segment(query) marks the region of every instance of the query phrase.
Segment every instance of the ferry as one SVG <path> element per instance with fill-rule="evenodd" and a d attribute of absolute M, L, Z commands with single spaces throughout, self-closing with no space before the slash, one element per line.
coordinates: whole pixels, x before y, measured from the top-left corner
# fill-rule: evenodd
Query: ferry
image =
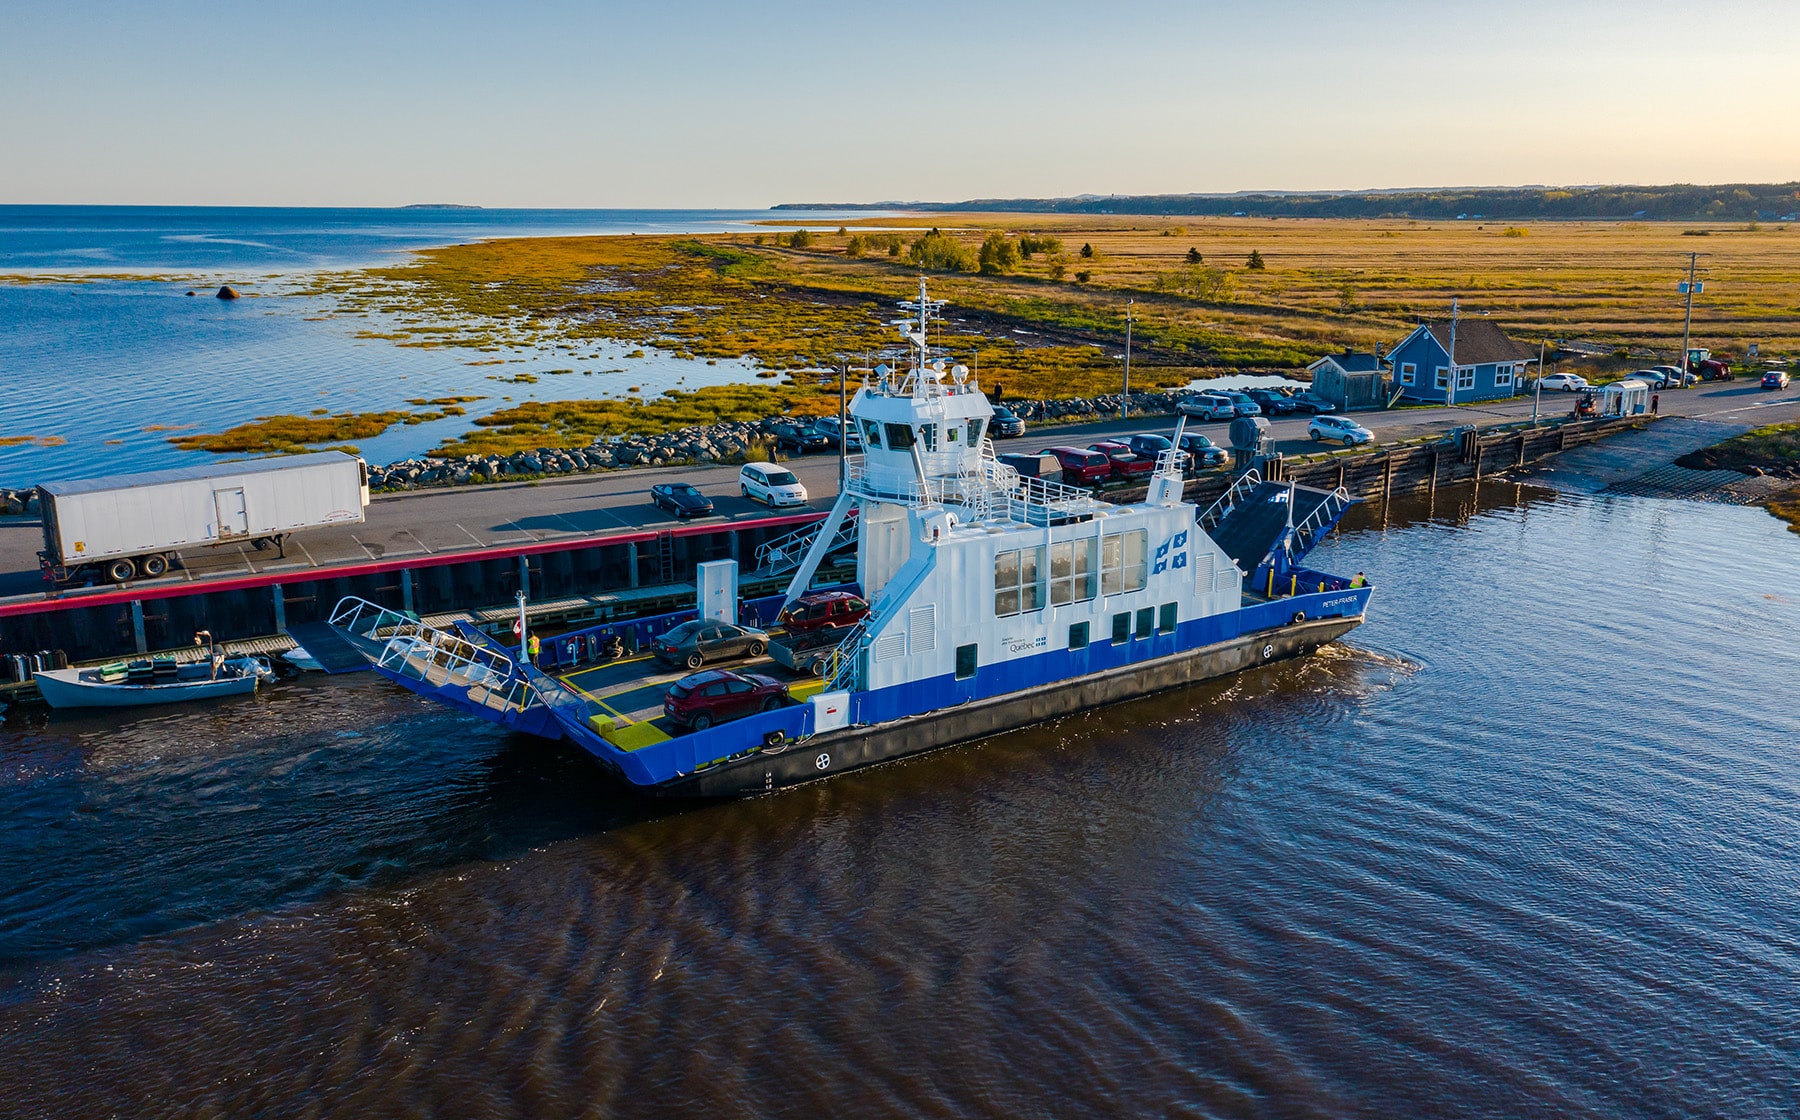
<path fill-rule="evenodd" d="M 1112 504 L 1088 490 L 1021 474 L 996 459 L 990 435 L 994 409 L 969 370 L 929 344 L 929 329 L 944 311 L 921 282 L 918 299 L 902 303 L 904 351 L 870 371 L 846 409 L 863 451 L 847 458 L 840 493 L 823 521 L 764 553 L 793 567 L 785 595 L 740 602 L 734 561 L 702 564 L 693 611 L 557 637 L 551 643 L 627 637 L 640 649 L 683 622 L 726 627 L 772 620 L 811 589 L 827 557 L 855 551 L 855 589 L 870 607 L 858 624 L 832 632 L 827 653 L 775 664 L 761 639 L 747 641 L 731 665 L 770 696 L 758 712 L 697 730 L 669 721 L 667 693 L 690 670 L 631 655 L 570 672 L 545 672 L 467 622 L 440 630 L 361 601 L 342 603 L 332 623 L 387 679 L 469 715 L 579 746 L 631 787 L 663 795 L 716 798 L 766 793 L 1311 653 L 1361 624 L 1372 590 L 1361 582 L 1307 568 L 1303 559 L 1352 504 L 1348 494 L 1264 480 L 1252 465 L 1207 509 L 1188 501 L 1181 440 L 1160 454 L 1142 501 Z"/>

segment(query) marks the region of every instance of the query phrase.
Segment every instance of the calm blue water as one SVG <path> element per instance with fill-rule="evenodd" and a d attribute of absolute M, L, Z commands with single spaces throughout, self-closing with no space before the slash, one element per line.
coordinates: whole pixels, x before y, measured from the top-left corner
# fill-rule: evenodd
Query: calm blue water
<path fill-rule="evenodd" d="M 173 449 L 165 429 L 216 431 L 261 415 L 403 409 L 407 399 L 483 394 L 465 418 L 397 429 L 357 445 L 375 462 L 423 453 L 506 401 L 614 397 L 747 379 L 752 371 L 743 363 L 683 361 L 650 350 L 645 358 L 625 357 L 636 346 L 531 347 L 496 354 L 457 349 L 421 350 L 356 336 L 384 325 L 378 320 L 330 317 L 330 303 L 295 293 L 311 271 L 391 263 L 412 249 L 502 236 L 740 231 L 770 217 L 835 225 L 840 215 L 726 211 L 423 210 L 0 206 L 0 272 L 34 282 L 0 284 L 0 437 L 36 437 L 34 445 L 0 447 L 0 485 L 27 485 L 52 479 L 193 463 L 207 456 Z M 502 384 L 492 378 L 525 372 L 540 377 L 536 385 Z M 229 303 L 211 297 L 223 282 L 249 297 Z M 511 359 L 504 365 L 472 365 L 497 358 Z"/>
<path fill-rule="evenodd" d="M 1568 498 L 1492 483 L 1358 509 L 1316 556 L 1330 571 L 1367 571 L 1377 589 L 1368 624 L 1320 655 L 739 804 L 683 805 L 626 796 L 576 754 L 438 709 L 366 674 L 286 682 L 250 698 L 186 712 L 7 712 L 0 729 L 0 1111 L 11 1116 L 923 1117 L 1792 1118 L 1800 1105 L 1800 540 L 1760 510 L 1636 499 Z"/>

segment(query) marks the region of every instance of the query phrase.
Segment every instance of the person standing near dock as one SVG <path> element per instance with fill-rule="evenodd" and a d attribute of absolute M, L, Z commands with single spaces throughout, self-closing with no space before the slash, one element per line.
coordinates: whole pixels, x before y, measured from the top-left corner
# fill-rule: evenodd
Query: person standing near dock
<path fill-rule="evenodd" d="M 1659 411 L 1659 393 L 1652 393 L 1650 397 L 1650 406 L 1649 410 L 1652 415 L 1657 415 Z"/>
<path fill-rule="evenodd" d="M 535 667 L 538 662 L 541 646 L 539 637 L 534 633 L 527 638 L 527 653 L 529 662 Z"/>

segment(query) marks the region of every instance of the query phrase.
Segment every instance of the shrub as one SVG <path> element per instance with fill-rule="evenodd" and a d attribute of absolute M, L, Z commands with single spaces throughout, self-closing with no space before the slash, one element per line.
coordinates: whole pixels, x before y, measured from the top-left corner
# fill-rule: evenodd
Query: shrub
<path fill-rule="evenodd" d="M 846 245 L 846 255 L 850 257 L 862 257 L 867 249 L 867 239 L 861 234 L 850 236 Z"/>
<path fill-rule="evenodd" d="M 904 247 L 902 238 L 899 235 L 895 234 L 888 237 L 887 244 L 887 252 L 890 257 L 894 257 L 899 255 Z"/>
<path fill-rule="evenodd" d="M 1510 226 L 1503 229 L 1503 236 L 1511 238 L 1522 238 L 1528 236 L 1528 230 L 1522 227 Z"/>
<path fill-rule="evenodd" d="M 1208 268 L 1193 264 L 1186 264 L 1176 269 L 1156 275 L 1154 283 L 1157 290 L 1176 293 L 1204 301 L 1221 302 L 1229 300 L 1234 292 L 1234 281 L 1230 274 L 1221 268 Z"/>
<path fill-rule="evenodd" d="M 1091 274 L 1088 270 L 1076 271 L 1075 277 L 1077 282 L 1085 284 L 1091 279 Z"/>
<path fill-rule="evenodd" d="M 787 241 L 792 248 L 799 249 L 807 248 L 812 242 L 812 234 L 808 230 L 800 229 L 792 232 Z"/>
<path fill-rule="evenodd" d="M 1067 271 L 1066 266 L 1061 260 L 1051 262 L 1049 269 L 1049 275 L 1051 279 L 1059 281 L 1063 280 Z"/>
<path fill-rule="evenodd" d="M 1079 254 L 1084 259 L 1091 259 L 1095 257 L 1095 250 L 1090 243 L 1084 243 Z"/>
<path fill-rule="evenodd" d="M 1014 271 L 1019 266 L 1020 254 L 1018 246 L 998 230 L 987 234 L 979 250 L 979 270 L 982 274 L 999 275 Z"/>
<path fill-rule="evenodd" d="M 1018 244 L 1021 257 L 1028 260 L 1036 253 L 1042 252 L 1053 256 L 1061 253 L 1063 247 L 1060 238 L 1027 234 L 1019 237 Z"/>
<path fill-rule="evenodd" d="M 1247 259 L 1245 269 L 1260 271 L 1265 269 L 1265 263 L 1259 251 L 1253 249 Z"/>
<path fill-rule="evenodd" d="M 1200 265 L 1203 260 L 1202 254 L 1195 247 L 1190 247 L 1186 254 L 1186 263 L 1193 265 Z"/>
<path fill-rule="evenodd" d="M 976 251 L 934 229 L 912 243 L 908 253 L 908 260 L 921 268 L 932 271 L 954 271 L 975 272 L 979 265 Z"/>
<path fill-rule="evenodd" d="M 1346 282 L 1338 289 L 1339 306 L 1346 313 L 1354 312 L 1360 305 L 1359 297 L 1356 290 L 1350 283 Z"/>

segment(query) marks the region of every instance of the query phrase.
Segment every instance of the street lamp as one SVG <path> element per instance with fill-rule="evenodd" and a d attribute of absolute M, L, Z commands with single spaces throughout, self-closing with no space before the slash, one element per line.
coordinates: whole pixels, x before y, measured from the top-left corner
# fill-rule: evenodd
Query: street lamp
<path fill-rule="evenodd" d="M 1129 398 L 1130 389 L 1129 384 L 1132 337 L 1132 315 L 1131 311 L 1134 301 L 1127 298 L 1126 305 L 1126 345 L 1124 361 L 1123 390 L 1121 405 L 1121 421 L 1128 420 Z"/>

